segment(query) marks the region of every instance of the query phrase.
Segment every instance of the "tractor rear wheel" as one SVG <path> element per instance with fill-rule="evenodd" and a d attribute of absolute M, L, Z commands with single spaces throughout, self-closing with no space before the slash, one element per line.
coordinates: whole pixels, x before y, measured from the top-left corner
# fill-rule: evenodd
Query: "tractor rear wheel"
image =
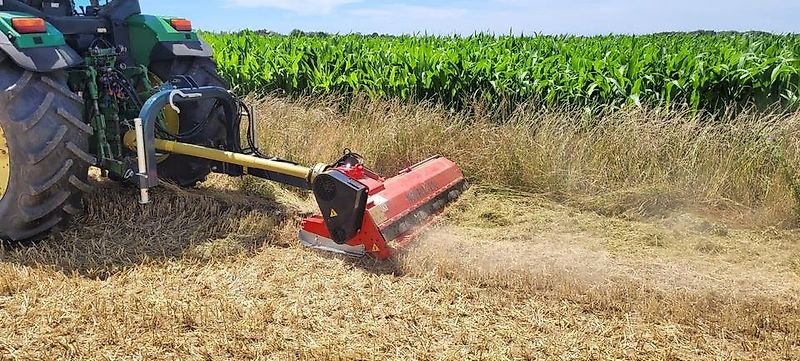
<path fill-rule="evenodd" d="M 16 241 L 33 240 L 41 238 L 54 228 L 63 225 L 76 215 L 83 211 L 82 194 L 92 189 L 87 182 L 89 166 L 97 161 L 88 152 L 88 141 L 92 128 L 82 121 L 83 100 L 66 86 L 66 72 L 61 71 L 45 74 L 34 73 L 20 68 L 0 51 L 0 89 L 4 91 L 0 96 L 0 239 Z"/>
<path fill-rule="evenodd" d="M 178 141 L 215 148 L 224 147 L 227 137 L 224 114 L 220 105 L 214 99 L 180 103 L 179 126 L 179 133 L 194 133 L 182 138 Z M 226 82 L 218 75 L 214 61 L 208 58 L 176 58 L 171 60 L 154 62 L 150 67 L 150 71 L 162 80 L 167 81 L 177 76 L 189 76 L 200 86 L 218 86 L 228 89 Z M 159 178 L 165 179 L 184 187 L 192 187 L 205 180 L 207 176 L 211 171 L 211 161 L 182 155 L 171 155 L 158 164 Z M 202 124 L 198 132 L 191 132 Z"/>

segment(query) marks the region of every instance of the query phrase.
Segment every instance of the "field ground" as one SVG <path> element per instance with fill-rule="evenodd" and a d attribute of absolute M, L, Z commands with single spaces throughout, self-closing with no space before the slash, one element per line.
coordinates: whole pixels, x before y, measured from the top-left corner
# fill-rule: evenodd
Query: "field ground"
<path fill-rule="evenodd" d="M 746 194 L 728 187 L 666 192 L 635 197 L 616 189 L 617 198 L 597 193 L 576 193 L 570 184 L 559 184 L 535 193 L 499 185 L 478 174 L 476 185 L 412 248 L 390 263 L 342 258 L 301 248 L 295 238 L 300 217 L 314 210 L 313 203 L 296 192 L 255 181 L 213 177 L 196 191 L 166 186 L 154 191 L 154 204 L 143 208 L 135 204 L 136 191 L 105 180 L 95 180 L 96 192 L 87 198 L 87 213 L 61 234 L 30 245 L 5 245 L 0 253 L 0 354 L 7 359 L 404 359 L 751 359 L 797 359 L 800 355 L 800 232 L 787 223 L 785 209 L 769 203 L 785 196 L 763 197 L 763 207 L 750 206 L 744 211 L 745 197 L 729 201 L 736 207 L 723 207 L 712 196 Z M 307 108 L 270 101 L 258 105 L 262 116 L 285 125 L 271 140 L 302 129 L 294 120 L 308 117 L 321 125 L 339 117 L 325 108 Z M 363 134 L 356 130 L 375 119 L 399 125 L 407 118 L 421 124 L 422 111 L 400 110 L 387 117 L 388 106 L 360 113 L 357 124 L 326 135 L 330 148 L 315 148 L 318 157 L 329 156 L 340 143 Z M 272 141 L 270 150 L 312 159 L 312 151 L 293 153 L 292 147 L 309 147 L 308 144 Z M 385 149 L 368 149 L 365 153 L 418 157 L 399 141 Z M 663 187 L 687 186 L 687 178 L 673 175 Z M 369 128 L 373 138 L 381 142 L 385 129 Z M 688 200 L 701 192 L 707 196 L 697 203 Z M 586 176 L 589 169 L 569 168 Z M 458 159 L 467 155 L 443 150 Z M 378 164 L 389 164 L 391 160 L 379 157 Z M 500 167 L 496 176 L 507 184 Z"/>

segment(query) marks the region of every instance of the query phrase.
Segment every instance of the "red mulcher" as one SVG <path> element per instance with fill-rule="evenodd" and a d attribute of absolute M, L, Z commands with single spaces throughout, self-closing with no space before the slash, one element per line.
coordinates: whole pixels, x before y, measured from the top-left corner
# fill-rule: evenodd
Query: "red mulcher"
<path fill-rule="evenodd" d="M 392 256 L 392 250 L 405 244 L 416 230 L 427 223 L 449 203 L 459 197 L 467 187 L 465 177 L 456 164 L 446 158 L 435 156 L 408 168 L 393 177 L 386 179 L 367 169 L 361 157 L 349 150 L 334 164 L 321 163 L 308 168 L 293 162 L 263 155 L 254 145 L 253 120 L 249 111 L 242 112 L 249 116 L 248 153 L 240 146 L 232 150 L 224 150 L 155 137 L 155 125 L 163 108 L 172 102 L 184 102 L 211 97 L 224 105 L 225 114 L 233 118 L 245 108 L 225 89 L 213 87 L 200 88 L 168 89 L 161 91 L 148 100 L 134 123 L 135 129 L 125 134 L 125 144 L 131 149 L 136 149 L 138 166 L 134 176 L 138 177 L 141 204 L 149 203 L 149 188 L 158 186 L 158 172 L 157 151 L 194 157 L 214 162 L 216 171 L 233 176 L 248 175 L 312 191 L 320 208 L 320 214 L 303 221 L 300 239 L 304 244 L 314 248 L 357 256 L 371 255 L 378 259 L 386 259 Z M 230 128 L 234 129 L 240 124 L 233 119 Z M 239 139 L 231 139 L 231 144 L 241 143 Z"/>
<path fill-rule="evenodd" d="M 313 190 L 321 209 L 321 214 L 305 219 L 300 232 L 300 241 L 310 247 L 355 256 L 369 255 L 382 260 L 391 257 L 394 250 L 407 244 L 418 229 L 431 221 L 432 217 L 457 198 L 467 189 L 468 185 L 462 172 L 454 162 L 442 157 L 432 157 L 400 172 L 396 176 L 386 179 L 374 173 L 365 167 L 360 156 L 349 152 L 336 166 L 314 179 Z"/>

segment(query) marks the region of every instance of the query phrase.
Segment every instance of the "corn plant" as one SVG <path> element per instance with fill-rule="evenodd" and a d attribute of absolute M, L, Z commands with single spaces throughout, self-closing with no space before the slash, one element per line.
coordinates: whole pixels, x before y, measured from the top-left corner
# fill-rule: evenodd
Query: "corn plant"
<path fill-rule="evenodd" d="M 514 104 L 525 101 L 535 101 L 544 106 L 582 106 L 619 108 L 624 106 L 683 107 L 695 110 L 723 111 L 728 105 L 767 107 L 776 105 L 793 110 L 800 105 L 800 36 L 763 34 L 668 34 L 641 36 L 544 36 L 520 37 L 477 34 L 470 36 L 378 36 L 344 35 L 316 36 L 294 34 L 290 36 L 266 35 L 247 31 L 238 33 L 205 33 L 204 37 L 215 49 L 220 72 L 241 92 L 280 93 L 291 95 L 329 94 L 365 94 L 372 98 L 398 98 L 406 100 L 432 100 L 456 106 L 478 99 L 494 104 Z"/>

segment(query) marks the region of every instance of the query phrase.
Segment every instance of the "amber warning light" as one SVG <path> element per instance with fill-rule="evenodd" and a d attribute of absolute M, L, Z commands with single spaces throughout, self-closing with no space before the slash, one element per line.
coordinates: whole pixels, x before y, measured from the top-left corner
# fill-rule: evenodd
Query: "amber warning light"
<path fill-rule="evenodd" d="M 170 23 L 173 28 L 179 31 L 192 31 L 192 22 L 187 19 L 175 18 L 170 20 Z"/>
<path fill-rule="evenodd" d="M 47 29 L 46 24 L 44 20 L 40 18 L 12 18 L 12 26 L 17 32 L 22 34 L 41 33 L 46 33 Z"/>

